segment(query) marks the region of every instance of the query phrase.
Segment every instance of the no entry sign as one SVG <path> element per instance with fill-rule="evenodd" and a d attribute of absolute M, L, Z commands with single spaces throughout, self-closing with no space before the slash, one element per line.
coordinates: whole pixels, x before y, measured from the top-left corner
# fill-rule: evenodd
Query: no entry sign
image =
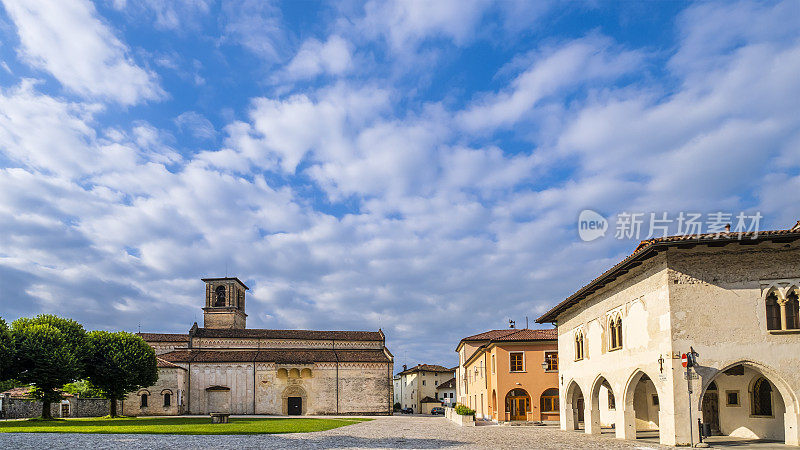
<path fill-rule="evenodd" d="M 682 365 L 685 369 L 687 367 L 688 363 L 688 358 L 686 353 L 683 353 L 681 356 Z"/>

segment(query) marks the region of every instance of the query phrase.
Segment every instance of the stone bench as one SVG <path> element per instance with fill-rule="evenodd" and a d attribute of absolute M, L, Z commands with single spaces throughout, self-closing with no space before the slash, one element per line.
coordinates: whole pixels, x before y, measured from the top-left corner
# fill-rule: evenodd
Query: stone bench
<path fill-rule="evenodd" d="M 209 414 L 211 415 L 212 423 L 216 424 L 221 423 L 228 423 L 230 414 L 228 413 L 213 412 Z"/>

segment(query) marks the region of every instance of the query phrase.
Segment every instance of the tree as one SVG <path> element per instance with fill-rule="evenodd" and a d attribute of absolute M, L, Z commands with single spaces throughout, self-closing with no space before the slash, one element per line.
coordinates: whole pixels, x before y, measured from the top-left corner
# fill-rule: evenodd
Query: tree
<path fill-rule="evenodd" d="M 82 375 L 83 369 L 82 359 L 86 348 L 86 333 L 82 326 L 75 321 L 51 315 L 40 315 L 34 318 L 21 318 L 12 323 L 11 331 L 15 353 L 12 370 L 19 381 L 32 384 L 35 388 L 34 395 L 42 400 L 42 419 L 52 419 L 50 408 L 51 403 L 61 400 L 60 388 L 65 384 L 74 381 Z"/>
<path fill-rule="evenodd" d="M 125 332 L 119 332 L 93 331 L 88 334 L 88 343 L 86 355 L 86 377 L 92 384 L 103 392 L 105 397 L 111 400 L 110 414 L 113 418 L 117 416 L 117 401 L 124 399 L 128 393 L 155 384 L 158 377 L 156 357 L 154 350 L 139 336 Z"/>
<path fill-rule="evenodd" d="M 75 382 L 66 384 L 63 386 L 62 391 L 68 393 L 84 398 L 98 398 L 103 397 L 103 393 L 87 380 L 80 380 Z"/>
<path fill-rule="evenodd" d="M 15 352 L 11 333 L 5 321 L 0 316 L 0 383 L 13 378 L 15 375 L 12 370 L 13 357 Z"/>

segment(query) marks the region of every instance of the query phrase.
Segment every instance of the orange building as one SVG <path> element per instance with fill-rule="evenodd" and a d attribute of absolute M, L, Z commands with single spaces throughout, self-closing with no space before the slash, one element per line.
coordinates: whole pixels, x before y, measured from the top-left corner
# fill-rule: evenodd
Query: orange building
<path fill-rule="evenodd" d="M 456 395 L 460 403 L 475 410 L 477 419 L 485 419 L 499 422 L 514 421 L 559 421 L 557 333 L 555 329 L 539 330 L 513 329 L 493 330 L 462 339 L 456 349 L 459 356 L 459 365 L 456 376 Z"/>

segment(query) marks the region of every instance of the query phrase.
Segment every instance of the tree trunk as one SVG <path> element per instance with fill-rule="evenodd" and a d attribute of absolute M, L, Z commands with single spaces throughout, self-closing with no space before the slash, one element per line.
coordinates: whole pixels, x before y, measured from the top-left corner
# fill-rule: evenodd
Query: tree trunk
<path fill-rule="evenodd" d="M 44 398 L 42 400 L 42 419 L 47 420 L 52 420 L 51 408 L 51 403 L 48 399 Z"/>
<path fill-rule="evenodd" d="M 117 403 L 116 399 L 112 398 L 110 400 L 110 415 L 112 418 L 117 417 Z"/>

